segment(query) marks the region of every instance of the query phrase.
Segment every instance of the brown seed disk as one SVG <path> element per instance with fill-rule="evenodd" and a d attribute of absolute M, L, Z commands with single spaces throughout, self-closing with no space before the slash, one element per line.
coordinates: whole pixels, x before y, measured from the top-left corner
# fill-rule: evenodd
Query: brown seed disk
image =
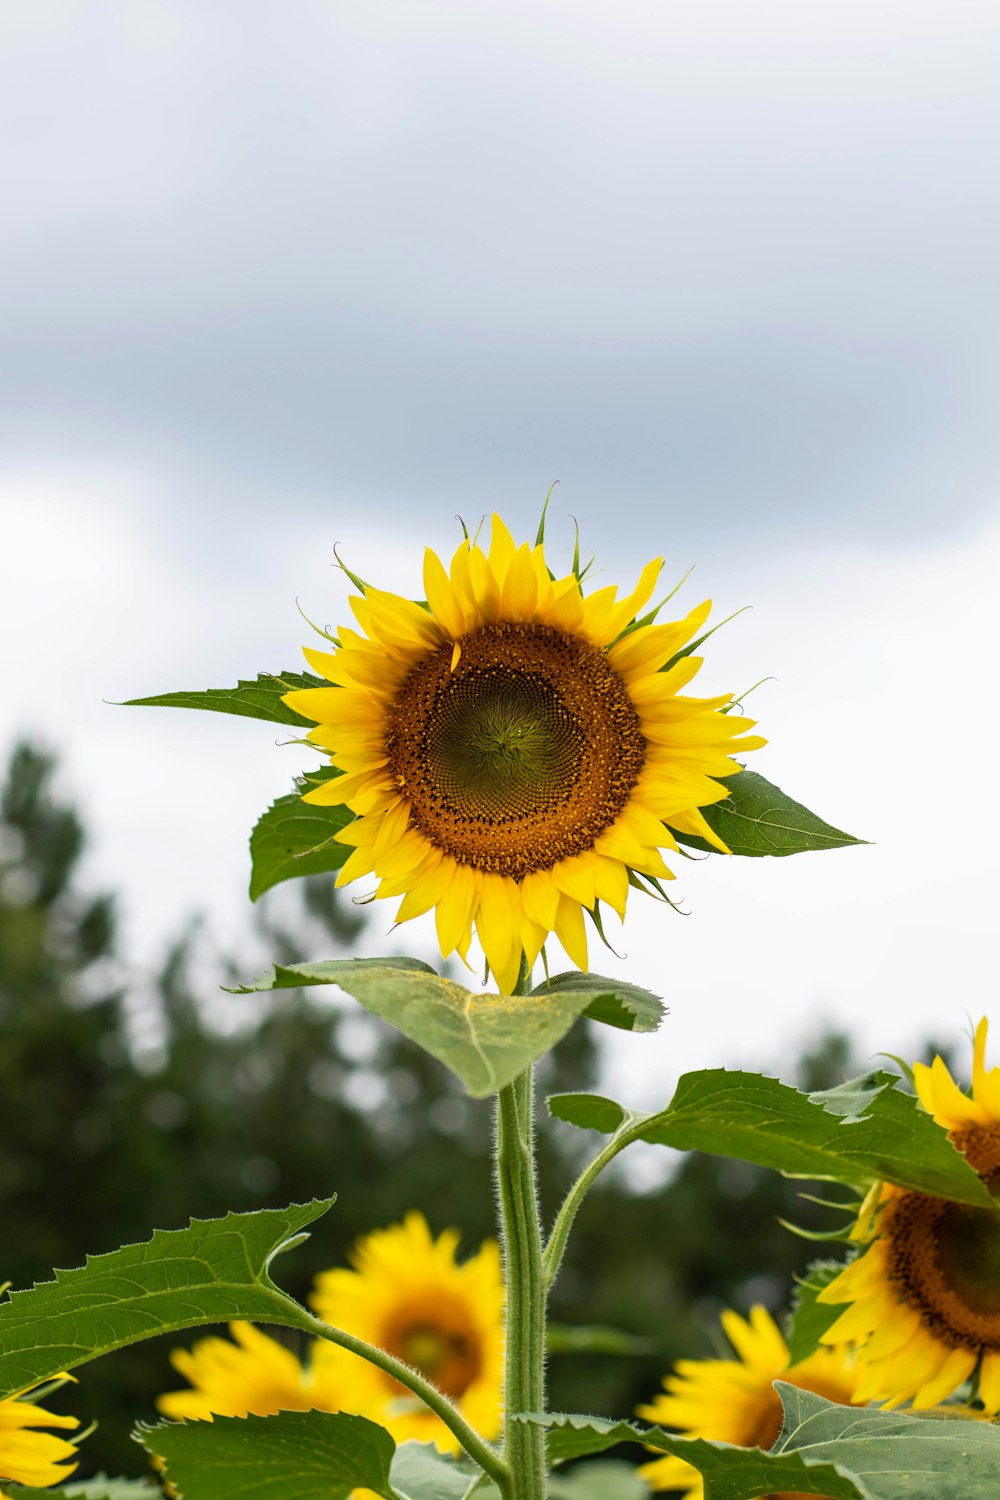
<path fill-rule="evenodd" d="M 632 795 L 644 761 L 646 744 L 639 717 L 622 681 L 600 649 L 548 626 L 505 622 L 485 626 L 461 642 L 461 657 L 453 672 L 451 644 L 421 659 L 403 683 L 388 716 L 386 747 L 390 768 L 411 803 L 411 822 L 436 846 L 466 865 L 517 879 L 593 848 L 595 840 L 615 822 Z"/>
<path fill-rule="evenodd" d="M 905 1192 L 890 1200 L 883 1212 L 881 1228 L 889 1246 L 888 1273 L 907 1302 L 920 1310 L 924 1325 L 944 1342 L 954 1347 L 1000 1351 L 1000 1212 L 952 1203 L 925 1195 Z M 1000 1168 L 1000 1126 L 976 1127 L 954 1133 L 952 1137 L 987 1184 L 993 1186 Z"/>
<path fill-rule="evenodd" d="M 483 1353 L 477 1331 L 470 1324 L 464 1310 L 439 1297 L 432 1308 L 401 1309 L 383 1331 L 380 1342 L 384 1348 L 417 1369 L 452 1399 L 459 1399 L 483 1370 Z"/>

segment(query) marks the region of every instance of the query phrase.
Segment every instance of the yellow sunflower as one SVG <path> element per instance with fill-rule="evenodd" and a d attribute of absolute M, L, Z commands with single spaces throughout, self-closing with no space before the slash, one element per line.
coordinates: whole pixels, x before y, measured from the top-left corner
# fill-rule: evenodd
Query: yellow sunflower
<path fill-rule="evenodd" d="M 659 850 L 677 848 L 673 832 L 695 834 L 728 853 L 698 810 L 728 795 L 720 781 L 741 769 L 730 757 L 765 743 L 747 733 L 754 721 L 724 711 L 731 699 L 683 697 L 702 660 L 681 652 L 707 618 L 710 601 L 672 623 L 654 623 L 657 608 L 637 619 L 656 587 L 663 559 L 648 563 L 635 590 L 621 599 L 612 585 L 585 595 L 576 571 L 554 580 L 541 546 L 517 545 L 502 520 L 494 515 L 488 552 L 466 538 L 447 570 L 428 548 L 424 566 L 425 605 L 370 587 L 350 602 L 361 631 L 340 628 L 335 653 L 306 649 L 308 663 L 333 686 L 289 692 L 283 702 L 318 725 L 308 736 L 342 774 L 305 793 L 306 802 L 349 807 L 356 819 L 334 837 L 352 847 L 337 884 L 374 874 L 379 897 L 402 897 L 397 922 L 434 910 L 441 952 L 466 958 L 474 931 L 501 991 L 512 992 L 524 953 L 530 967 L 553 932 L 577 968 L 588 968 L 583 912 L 604 901 L 623 918 L 630 884 L 673 878 Z"/>
<path fill-rule="evenodd" d="M 489 1240 L 463 1264 L 456 1260 L 459 1232 L 448 1229 L 435 1240 L 422 1214 L 411 1212 L 402 1223 L 372 1232 L 357 1243 L 350 1257 L 354 1269 L 334 1269 L 318 1276 L 312 1303 L 319 1316 L 334 1326 L 387 1350 L 413 1367 L 453 1400 L 471 1426 L 488 1440 L 500 1434 L 502 1410 L 504 1296 L 498 1244 Z M 458 1452 L 457 1440 L 437 1417 L 393 1378 L 364 1359 L 322 1342 L 313 1354 L 317 1368 L 328 1367 L 340 1385 L 351 1393 L 344 1398 L 344 1407 L 383 1424 L 399 1443 L 412 1439 L 433 1443 L 443 1452 Z"/>
<path fill-rule="evenodd" d="M 272 1415 L 280 1411 L 339 1411 L 347 1390 L 337 1384 L 330 1366 L 304 1365 L 291 1350 L 250 1324 L 241 1322 L 229 1325 L 233 1341 L 213 1335 L 198 1341 L 190 1351 L 181 1349 L 171 1353 L 171 1364 L 190 1382 L 190 1388 L 163 1394 L 156 1403 L 163 1414 L 176 1420 L 209 1420 L 214 1416 Z"/>
<path fill-rule="evenodd" d="M 80 1424 L 73 1416 L 52 1414 L 31 1400 L 30 1390 L 0 1402 L 0 1483 L 7 1481 L 40 1488 L 65 1482 L 75 1468 L 77 1449 L 72 1442 L 40 1428 L 74 1429 Z"/>
<path fill-rule="evenodd" d="M 978 1394 L 988 1417 L 1000 1412 L 1000 1212 L 961 1205 L 880 1182 L 871 1189 L 852 1235 L 869 1247 L 819 1295 L 823 1303 L 850 1303 L 825 1336 L 826 1342 L 857 1341 L 868 1369 L 861 1391 L 863 1398 L 895 1406 L 909 1399 L 917 1410 L 935 1406 L 959 1389 L 978 1370 Z M 959 1089 L 940 1055 L 931 1066 L 914 1065 L 915 1086 L 920 1100 L 993 1193 L 1000 1190 L 1000 1068 L 985 1068 L 988 1022 L 984 1017 L 975 1031 L 972 1096 Z"/>
<path fill-rule="evenodd" d="M 771 1449 L 781 1430 L 783 1418 L 781 1402 L 772 1382 L 780 1380 L 844 1405 L 854 1401 L 860 1372 L 847 1350 L 822 1350 L 792 1366 L 787 1344 L 772 1316 L 762 1305 L 754 1305 L 747 1320 L 730 1310 L 722 1314 L 722 1326 L 738 1358 L 679 1361 L 664 1383 L 666 1394 L 657 1395 L 652 1402 L 637 1408 L 638 1414 L 657 1424 L 679 1429 L 685 1436 L 727 1442 L 736 1446 Z M 655 1490 L 683 1490 L 685 1500 L 703 1500 L 703 1478 L 684 1460 L 667 1455 L 639 1469 Z M 770 1500 L 800 1500 L 794 1495 L 781 1494 Z"/>

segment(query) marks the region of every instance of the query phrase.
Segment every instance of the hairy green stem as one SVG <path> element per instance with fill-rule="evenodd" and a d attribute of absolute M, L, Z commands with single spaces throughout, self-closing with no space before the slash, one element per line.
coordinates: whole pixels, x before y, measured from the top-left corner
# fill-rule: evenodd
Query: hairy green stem
<path fill-rule="evenodd" d="M 569 1190 L 561 1206 L 546 1244 L 542 1259 L 544 1286 L 547 1293 L 558 1275 L 571 1229 L 584 1198 L 597 1178 L 617 1155 L 639 1137 L 640 1127 L 630 1128 L 626 1125 L 609 1141 L 584 1169 Z"/>
<path fill-rule="evenodd" d="M 533 1071 L 529 1069 L 511 1084 L 500 1090 L 498 1098 L 496 1160 L 506 1283 L 506 1337 L 504 1407 L 504 1457 L 510 1471 L 509 1500 L 546 1500 L 545 1433 L 540 1427 L 517 1420 L 518 1414 L 545 1410 L 545 1332 L 546 1300 L 542 1269 L 541 1232 L 535 1168 L 534 1093 Z M 527 993 L 528 978 L 523 971 L 515 993 Z"/>
<path fill-rule="evenodd" d="M 301 1326 L 316 1336 L 361 1356 L 384 1371 L 417 1396 L 452 1432 L 464 1450 L 495 1482 L 504 1496 L 512 1499 L 518 1492 L 512 1488 L 510 1471 L 502 1456 L 473 1429 L 450 1400 L 417 1371 L 386 1351 L 342 1331 L 305 1312 Z"/>

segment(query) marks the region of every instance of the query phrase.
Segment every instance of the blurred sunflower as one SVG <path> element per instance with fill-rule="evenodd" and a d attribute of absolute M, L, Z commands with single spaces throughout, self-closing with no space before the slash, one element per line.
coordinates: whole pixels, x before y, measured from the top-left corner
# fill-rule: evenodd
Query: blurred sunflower
<path fill-rule="evenodd" d="M 35 1400 L 30 1389 L 0 1402 L 0 1484 L 7 1481 L 40 1488 L 64 1482 L 75 1469 L 77 1449 L 73 1443 L 41 1428 L 74 1429 L 80 1424 L 73 1416 L 52 1414 L 36 1403 L 42 1391 L 36 1390 Z M 52 1390 L 52 1381 L 45 1389 Z"/>
<path fill-rule="evenodd" d="M 730 1310 L 722 1314 L 722 1325 L 737 1358 L 678 1361 L 673 1374 L 664 1380 L 665 1392 L 637 1409 L 638 1414 L 655 1423 L 678 1429 L 685 1436 L 727 1442 L 740 1447 L 772 1448 L 782 1428 L 782 1403 L 772 1383 L 778 1379 L 843 1405 L 856 1400 L 860 1369 L 847 1351 L 825 1349 L 796 1364 L 791 1364 L 788 1346 L 772 1316 L 762 1305 L 754 1305 L 747 1320 Z M 684 1490 L 684 1500 L 703 1500 L 703 1478 L 684 1460 L 667 1455 L 641 1467 L 639 1471 L 655 1490 Z M 797 1496 L 777 1495 L 770 1500 L 798 1500 Z"/>
<path fill-rule="evenodd" d="M 476 1254 L 460 1264 L 456 1259 L 459 1232 L 448 1229 L 435 1240 L 422 1214 L 410 1212 L 401 1224 L 377 1230 L 359 1240 L 349 1257 L 355 1269 L 335 1269 L 318 1275 L 312 1304 L 319 1316 L 334 1326 L 380 1347 L 412 1366 L 450 1398 L 473 1428 L 488 1440 L 500 1434 L 502 1411 L 503 1349 L 503 1288 L 498 1244 L 487 1240 Z M 436 1415 L 388 1374 L 361 1358 L 328 1343 L 317 1344 L 313 1364 L 350 1393 L 343 1405 L 384 1425 L 399 1443 L 412 1439 L 434 1444 L 443 1452 L 458 1452 L 458 1442 Z"/>
<path fill-rule="evenodd" d="M 820 1294 L 821 1302 L 850 1304 L 825 1335 L 824 1342 L 856 1341 L 868 1367 L 859 1397 L 895 1406 L 909 1399 L 916 1409 L 930 1408 L 949 1397 L 978 1371 L 978 1394 L 988 1417 L 1000 1412 L 1000 1211 L 974 1208 L 880 1183 L 868 1193 L 852 1235 L 869 1247 Z M 971 1096 L 958 1087 L 940 1055 L 930 1067 L 917 1063 L 913 1069 L 919 1099 L 992 1192 L 1000 1194 L 1000 1068 L 985 1068 L 988 1022 L 984 1017 L 975 1031 Z"/>
<path fill-rule="evenodd" d="M 339 629 L 336 652 L 304 651 L 310 666 L 334 686 L 289 692 L 283 702 L 319 726 L 307 735 L 341 773 L 304 794 L 308 803 L 348 806 L 356 819 L 334 837 L 352 847 L 337 884 L 374 873 L 379 897 L 402 897 L 397 922 L 434 910 L 441 952 L 466 957 L 475 931 L 500 990 L 513 991 L 524 953 L 530 968 L 552 932 L 579 969 L 589 963 L 583 914 L 604 901 L 623 918 L 629 886 L 672 878 L 659 850 L 678 848 L 672 831 L 696 835 L 728 853 L 698 810 L 728 795 L 719 780 L 740 771 L 732 756 L 765 743 L 747 732 L 754 722 L 729 712 L 729 696 L 701 699 L 681 695 L 702 664 L 688 644 L 708 616 L 710 601 L 673 623 L 654 624 L 660 605 L 637 619 L 656 587 L 663 559 L 648 563 L 635 590 L 621 599 L 612 585 L 585 596 L 578 570 L 554 580 L 541 545 L 516 544 L 500 517 L 494 516 L 488 553 L 466 538 L 447 571 L 433 550 L 424 554 L 425 605 L 370 587 L 350 602 L 361 631 Z"/>
<path fill-rule="evenodd" d="M 156 1405 L 165 1416 L 179 1420 L 209 1420 L 214 1416 L 272 1415 L 280 1411 L 339 1411 L 345 1390 L 334 1383 L 332 1369 L 303 1364 L 292 1351 L 249 1323 L 239 1322 L 229 1325 L 232 1341 L 214 1335 L 198 1341 L 191 1350 L 177 1349 L 170 1354 L 171 1362 L 190 1384 L 190 1388 L 162 1394 Z"/>

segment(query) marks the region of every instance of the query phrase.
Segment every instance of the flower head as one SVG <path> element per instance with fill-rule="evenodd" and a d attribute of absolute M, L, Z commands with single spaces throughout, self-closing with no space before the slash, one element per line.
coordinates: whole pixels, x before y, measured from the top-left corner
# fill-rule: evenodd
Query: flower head
<path fill-rule="evenodd" d="M 895 1406 L 909 1399 L 917 1410 L 935 1406 L 959 1389 L 978 1369 L 978 1392 L 987 1416 L 1000 1412 L 1000 1212 L 954 1203 L 880 1182 L 869 1193 L 852 1235 L 868 1247 L 819 1295 L 822 1302 L 850 1304 L 825 1335 L 825 1341 L 849 1340 L 857 1343 L 868 1368 L 861 1390 L 864 1398 Z M 988 1024 L 984 1018 L 975 1031 L 972 1093 L 960 1091 L 940 1055 L 931 1066 L 914 1065 L 917 1096 L 992 1192 L 1000 1188 L 1000 1068 L 984 1066 Z"/>
<path fill-rule="evenodd" d="M 65 1482 L 76 1466 L 75 1460 L 77 1449 L 73 1443 L 40 1428 L 72 1429 L 79 1426 L 78 1420 L 72 1416 L 52 1414 L 32 1400 L 29 1390 L 0 1402 L 0 1482 L 9 1481 L 40 1488 Z"/>
<path fill-rule="evenodd" d="M 639 1414 L 653 1422 L 678 1429 L 686 1436 L 725 1442 L 738 1446 L 771 1449 L 781 1430 L 783 1415 L 780 1399 L 772 1384 L 777 1379 L 845 1405 L 854 1401 L 860 1372 L 848 1351 L 823 1349 L 797 1364 L 791 1364 L 788 1346 L 772 1316 L 762 1305 L 754 1305 L 747 1320 L 730 1310 L 722 1314 L 722 1325 L 737 1357 L 733 1359 L 679 1360 L 672 1375 L 664 1380 L 665 1392 L 637 1409 Z M 684 1489 L 685 1500 L 703 1500 L 702 1477 L 685 1461 L 668 1455 L 642 1467 L 640 1472 L 656 1490 Z M 796 1500 L 777 1495 L 773 1500 Z"/>
<path fill-rule="evenodd" d="M 663 560 L 648 563 L 635 590 L 621 599 L 613 585 L 585 595 L 577 572 L 553 579 L 541 546 L 517 545 L 501 519 L 494 515 L 489 551 L 466 539 L 446 569 L 432 550 L 424 556 L 425 605 L 369 587 L 350 601 L 360 630 L 341 628 L 335 653 L 306 650 L 307 661 L 333 686 L 289 692 L 283 701 L 318 726 L 307 735 L 341 773 L 307 792 L 305 801 L 348 806 L 356 818 L 335 837 L 352 848 L 337 884 L 374 874 L 380 897 L 403 897 L 396 919 L 402 922 L 434 909 L 441 952 L 466 957 L 474 932 L 502 991 L 512 991 L 524 953 L 530 967 L 553 932 L 578 968 L 588 967 L 583 912 L 603 901 L 624 917 L 629 884 L 673 878 L 659 851 L 677 848 L 674 832 L 694 834 L 727 852 L 698 810 L 728 795 L 720 781 L 741 769 L 730 756 L 765 743 L 746 733 L 754 722 L 729 711 L 729 696 L 701 699 L 682 695 L 702 664 L 688 644 L 707 618 L 708 601 L 677 622 L 655 623 L 656 609 L 637 619 L 651 598 Z"/>
<path fill-rule="evenodd" d="M 410 1212 L 402 1223 L 372 1232 L 359 1241 L 350 1256 L 354 1269 L 334 1269 L 318 1276 L 312 1304 L 319 1315 L 334 1326 L 387 1350 L 416 1369 L 453 1400 L 468 1422 L 487 1439 L 500 1431 L 503 1365 L 503 1288 L 498 1245 L 490 1240 L 462 1264 L 456 1260 L 459 1232 L 449 1229 L 435 1239 L 422 1215 Z M 399 1443 L 411 1439 L 434 1443 L 443 1451 L 457 1451 L 456 1439 L 438 1418 L 388 1374 L 359 1357 L 324 1342 L 314 1353 L 317 1368 L 327 1367 L 352 1394 L 344 1406 L 385 1425 Z"/>

